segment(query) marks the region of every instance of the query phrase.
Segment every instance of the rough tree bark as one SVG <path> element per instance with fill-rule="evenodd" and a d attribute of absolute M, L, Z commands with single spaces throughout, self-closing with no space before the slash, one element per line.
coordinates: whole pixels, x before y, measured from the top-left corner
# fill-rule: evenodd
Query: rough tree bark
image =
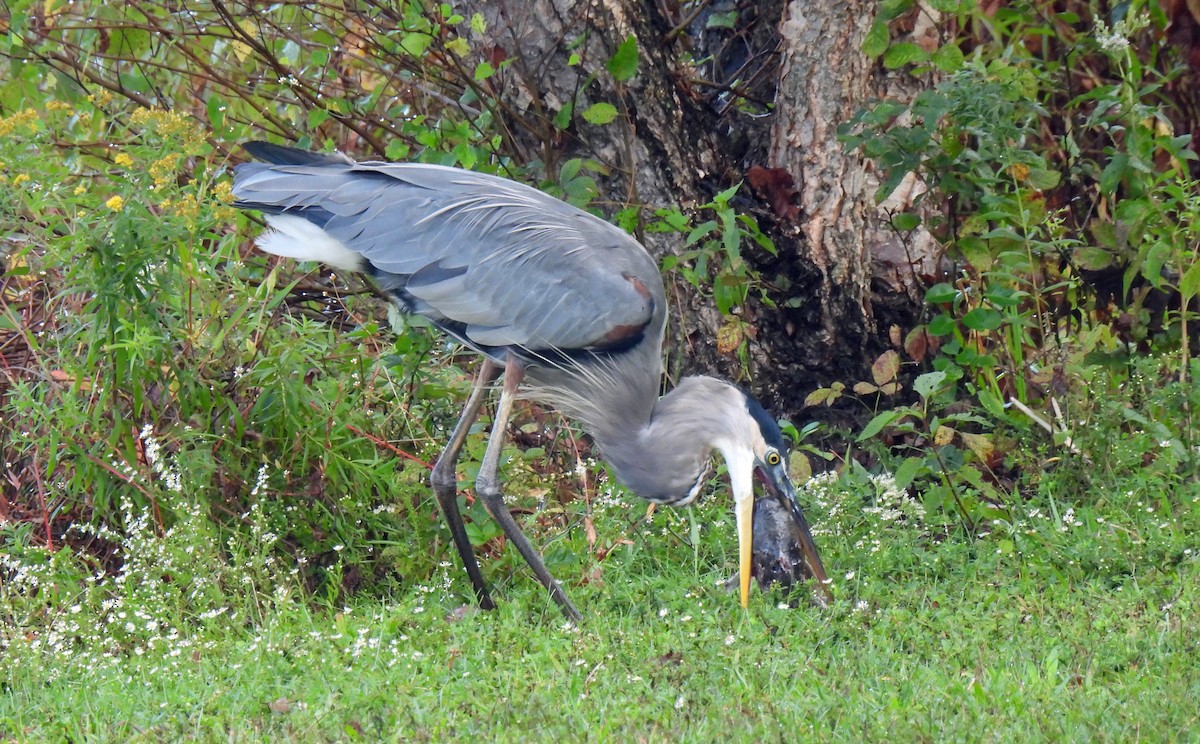
<path fill-rule="evenodd" d="M 756 331 L 751 347 L 753 369 L 747 371 L 734 356 L 719 353 L 713 340 L 723 320 L 701 294 L 676 281 L 671 357 L 673 373 L 710 372 L 745 380 L 779 412 L 797 413 L 806 394 L 819 384 L 857 379 L 883 344 L 887 329 L 875 311 L 882 291 L 894 300 L 886 305 L 902 317 L 915 306 L 904 284 L 871 260 L 897 253 L 881 210 L 875 205 L 872 175 L 858 156 L 844 153 L 836 128 L 873 97 L 909 95 L 860 52 L 861 42 L 875 15 L 875 0 L 834 3 L 724 1 L 682 4 L 633 0 L 508 0 L 472 7 L 489 19 L 489 41 L 514 60 L 503 83 L 521 123 L 508 126 L 521 158 L 541 158 L 552 174 L 556 160 L 580 156 L 595 158 L 612 169 L 604 185 L 611 201 L 659 206 L 701 204 L 759 167 L 776 176 L 773 185 L 742 189 L 737 207 L 756 216 L 779 250 L 778 257 L 744 246 L 746 257 L 763 276 L 776 307 L 752 302 L 738 310 Z M 601 99 L 616 105 L 624 115 L 611 125 L 591 126 L 577 116 L 567 132 L 544 136 L 555 113 L 574 99 L 577 112 Z M 637 77 L 623 85 L 605 73 L 605 63 L 629 34 L 637 37 L 641 63 Z M 656 256 L 681 249 L 679 235 L 641 236 Z"/>
<path fill-rule="evenodd" d="M 780 23 L 781 57 L 777 103 L 768 156 L 769 163 L 792 174 L 797 184 L 801 214 L 794 228 L 798 235 L 791 254 L 799 264 L 793 272 L 816 277 L 809 290 L 814 301 L 807 311 L 785 321 L 785 335 L 803 334 L 793 354 L 782 348 L 775 355 L 786 376 L 802 379 L 806 373 L 829 381 L 828 372 L 844 381 L 862 369 L 856 367 L 876 355 L 889 323 L 908 320 L 920 297 L 913 282 L 915 267 L 929 275 L 938 248 L 926 231 L 921 231 L 904 246 L 889 225 L 889 213 L 908 207 L 923 185 L 909 179 L 880 205 L 875 200 L 878 183 L 869 164 L 856 153 L 847 153 L 837 137 L 837 127 L 870 101 L 885 98 L 908 101 L 919 91 L 920 83 L 908 76 L 887 74 L 859 50 L 874 19 L 877 3 L 873 0 L 826 4 L 791 0 Z M 910 34 L 915 40 L 936 40 L 938 14 L 921 4 Z"/>

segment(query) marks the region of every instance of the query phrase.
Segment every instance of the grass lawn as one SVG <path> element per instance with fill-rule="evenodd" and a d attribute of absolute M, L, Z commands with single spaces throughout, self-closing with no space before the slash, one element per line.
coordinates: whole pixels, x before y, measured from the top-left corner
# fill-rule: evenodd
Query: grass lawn
<path fill-rule="evenodd" d="M 931 541 L 909 526 L 829 508 L 815 517 L 839 598 L 830 608 L 780 606 L 780 596 L 754 594 L 748 611 L 718 584 L 735 561 L 731 522 L 716 498 L 689 514 L 663 515 L 663 533 L 651 529 L 588 570 L 589 582 L 566 580 L 570 592 L 587 617 L 579 628 L 567 626 L 525 571 L 492 566 L 501 602 L 495 612 L 462 611 L 467 582 L 448 564 L 429 586 L 398 586 L 392 597 L 360 600 L 343 609 L 301 599 L 281 581 L 273 592 L 231 593 L 229 609 L 182 621 L 149 594 L 142 611 L 130 600 L 111 625 L 154 623 L 156 632 L 107 644 L 41 630 L 13 640 L 1 667 L 0 738 L 18 740 L 355 740 L 443 741 L 452 738 L 621 741 L 1187 740 L 1197 737 L 1200 691 L 1196 502 L 1184 497 L 1165 521 L 1158 509 L 1090 511 L 1055 518 L 1032 508 L 1023 524 L 1014 525 L 1015 551 L 996 539 Z M 696 543 L 674 536 L 691 526 Z M 73 608 L 53 609 L 69 619 Z"/>

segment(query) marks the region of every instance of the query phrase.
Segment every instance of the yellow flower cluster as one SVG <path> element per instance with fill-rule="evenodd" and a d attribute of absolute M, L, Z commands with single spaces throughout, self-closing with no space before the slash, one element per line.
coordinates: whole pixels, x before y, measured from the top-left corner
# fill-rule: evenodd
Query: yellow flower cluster
<path fill-rule="evenodd" d="M 195 227 L 202 213 L 202 209 L 205 205 L 205 196 L 197 193 L 189 193 L 175 199 L 165 199 L 158 205 L 167 214 L 182 218 L 189 226 Z M 216 185 L 210 194 L 219 202 L 212 206 L 211 216 L 216 223 L 228 223 L 236 218 L 237 210 L 229 205 L 232 201 L 231 185 L 227 182 L 223 182 Z"/>
<path fill-rule="evenodd" d="M 124 199 L 120 196 L 113 196 L 105 202 L 105 206 L 109 209 L 115 212 L 118 212 L 122 210 L 124 206 Z"/>
<path fill-rule="evenodd" d="M 25 173 L 20 173 L 13 178 L 12 182 L 12 186 L 15 187 L 20 186 L 24 182 L 30 180 L 30 176 Z"/>
<path fill-rule="evenodd" d="M 204 131 L 190 118 L 176 111 L 169 111 L 157 109 L 140 109 L 131 115 L 130 122 L 134 125 L 156 134 L 162 138 L 181 142 L 185 151 L 189 151 L 204 142 Z"/>
<path fill-rule="evenodd" d="M 119 153 L 114 158 L 114 163 L 119 166 L 127 168 L 133 166 L 134 162 L 131 156 L 125 153 Z"/>
<path fill-rule="evenodd" d="M 66 102 L 57 100 L 52 100 L 46 104 L 47 111 L 61 111 L 74 112 L 75 108 L 70 104 Z"/>
<path fill-rule="evenodd" d="M 221 203 L 230 204 L 233 202 L 232 187 L 232 181 L 228 180 L 224 180 L 216 184 L 212 191 L 214 195 Z"/>
<path fill-rule="evenodd" d="M 194 227 L 200 214 L 200 201 L 194 194 L 189 194 L 176 199 L 167 199 L 162 202 L 160 206 L 169 214 L 182 218 L 188 225 Z"/>
<path fill-rule="evenodd" d="M 102 106 L 112 101 L 113 97 L 111 93 L 104 89 L 100 89 L 97 93 L 88 95 L 87 100 L 92 103 Z"/>
<path fill-rule="evenodd" d="M 173 153 L 162 158 L 151 164 L 149 168 L 149 173 L 154 182 L 155 186 L 161 188 L 173 183 L 175 179 L 175 169 L 181 157 L 180 153 Z"/>
<path fill-rule="evenodd" d="M 41 120 L 41 115 L 35 109 L 29 108 L 6 117 L 0 118 L 0 137 L 8 136 L 18 131 L 28 133 L 33 131 L 39 127 Z"/>

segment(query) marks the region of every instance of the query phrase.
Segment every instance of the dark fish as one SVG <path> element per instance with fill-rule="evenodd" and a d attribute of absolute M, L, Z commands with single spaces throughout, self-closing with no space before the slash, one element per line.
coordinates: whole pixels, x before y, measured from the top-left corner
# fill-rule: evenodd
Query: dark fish
<path fill-rule="evenodd" d="M 798 585 L 803 584 L 814 577 L 800 546 L 801 533 L 789 510 L 772 497 L 766 497 L 756 500 L 753 515 L 753 544 L 751 564 L 751 574 L 757 581 L 761 591 L 765 592 L 773 585 L 778 584 L 784 598 L 789 599 Z M 828 601 L 831 597 L 827 587 L 819 586 L 813 596 L 815 602 L 823 607 L 828 606 Z M 735 574 L 726 584 L 731 589 L 737 586 L 739 575 Z"/>

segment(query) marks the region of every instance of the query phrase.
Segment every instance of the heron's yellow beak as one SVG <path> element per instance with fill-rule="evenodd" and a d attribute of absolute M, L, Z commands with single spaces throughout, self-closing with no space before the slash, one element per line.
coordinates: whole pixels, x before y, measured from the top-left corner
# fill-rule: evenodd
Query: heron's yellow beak
<path fill-rule="evenodd" d="M 751 562 L 753 542 L 753 514 L 754 498 L 752 497 L 739 499 L 735 505 L 735 509 L 739 546 L 739 560 L 740 600 L 743 608 L 748 608 L 751 573 Z"/>

